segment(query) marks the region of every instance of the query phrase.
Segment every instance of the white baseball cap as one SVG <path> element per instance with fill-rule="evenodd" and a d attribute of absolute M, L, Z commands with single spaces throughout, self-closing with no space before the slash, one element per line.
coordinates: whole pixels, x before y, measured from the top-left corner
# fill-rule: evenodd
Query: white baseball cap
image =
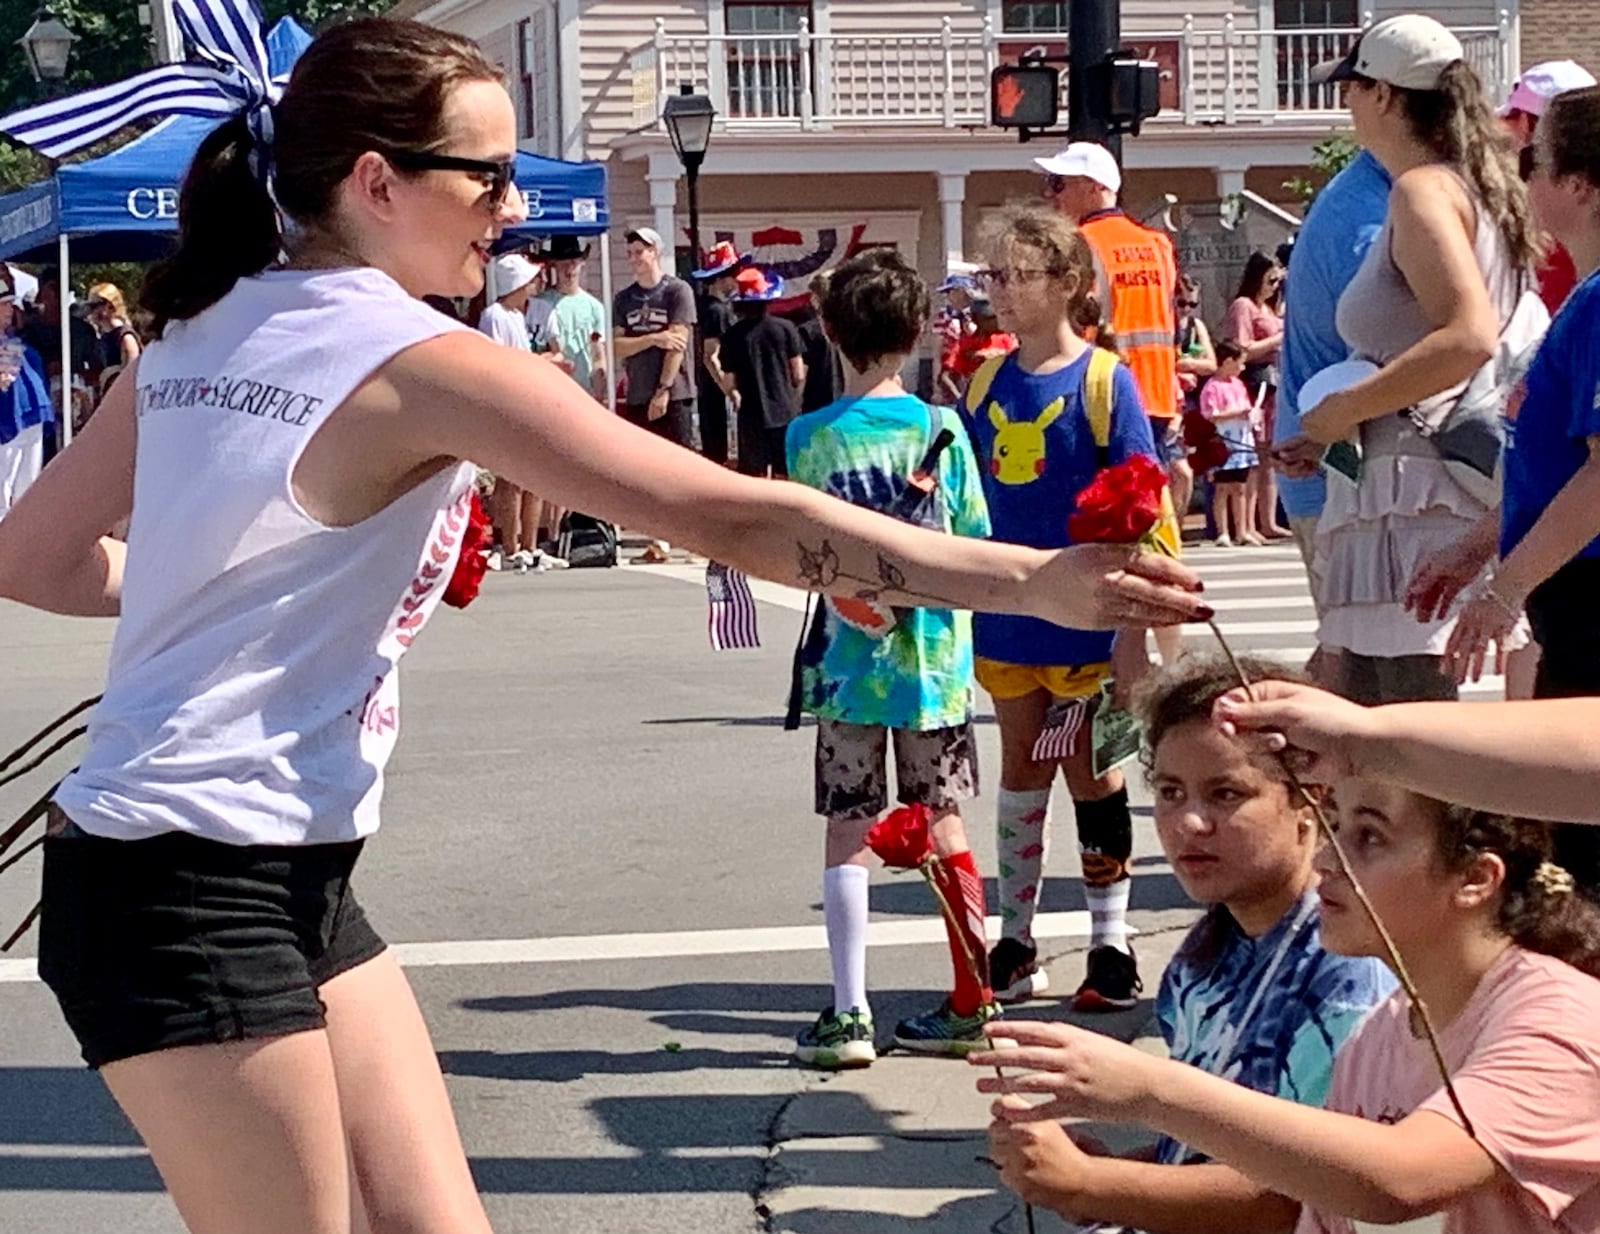
<path fill-rule="evenodd" d="M 648 247 L 660 251 L 663 247 L 662 239 L 658 231 L 650 227 L 641 227 L 629 231 L 624 239 L 629 242 L 636 241 Z"/>
<path fill-rule="evenodd" d="M 1087 177 L 1114 193 L 1120 191 L 1122 180 L 1121 171 L 1113 155 L 1103 146 L 1093 142 L 1081 141 L 1071 143 L 1058 154 L 1052 157 L 1034 159 L 1034 163 L 1047 174 L 1065 177 Z"/>
<path fill-rule="evenodd" d="M 494 296 L 497 300 L 533 282 L 543 272 L 541 267 L 519 254 L 512 253 L 497 257 L 492 264 Z"/>
<path fill-rule="evenodd" d="M 1539 63 L 1524 71 L 1517 80 L 1506 103 L 1497 113 L 1503 118 L 1515 111 L 1521 111 L 1537 117 L 1543 115 L 1550 100 L 1568 91 L 1595 86 L 1597 82 L 1593 74 L 1571 59 Z"/>
<path fill-rule="evenodd" d="M 1318 84 L 1364 78 L 1384 82 L 1403 89 L 1437 90 L 1444 71 L 1452 64 L 1464 58 L 1464 50 L 1458 38 L 1434 18 L 1418 14 L 1402 14 L 1379 22 L 1363 33 L 1347 55 L 1341 60 L 1320 65 L 1311 73 L 1311 80 Z"/>

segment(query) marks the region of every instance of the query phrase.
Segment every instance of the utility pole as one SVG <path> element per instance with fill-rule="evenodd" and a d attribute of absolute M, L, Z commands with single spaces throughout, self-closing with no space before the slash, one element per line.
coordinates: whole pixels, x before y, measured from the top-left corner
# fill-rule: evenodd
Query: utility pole
<path fill-rule="evenodd" d="M 183 41 L 173 12 L 173 0 L 148 0 L 152 30 L 154 57 L 157 64 L 177 63 L 184 59 Z"/>
<path fill-rule="evenodd" d="M 1094 92 L 1097 84 L 1103 82 L 1104 66 L 1120 49 L 1120 0 L 1070 0 L 1069 21 L 1068 129 L 1071 140 L 1095 141 L 1107 147 L 1120 164 L 1122 159 L 1121 133 L 1113 131 L 1102 100 L 1096 105 Z"/>

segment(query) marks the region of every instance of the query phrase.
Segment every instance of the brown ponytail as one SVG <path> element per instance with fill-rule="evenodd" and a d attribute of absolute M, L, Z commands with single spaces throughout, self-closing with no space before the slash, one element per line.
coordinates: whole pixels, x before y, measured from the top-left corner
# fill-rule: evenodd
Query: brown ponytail
<path fill-rule="evenodd" d="M 1445 870 L 1458 871 L 1477 855 L 1494 854 L 1500 858 L 1506 870 L 1497 925 L 1517 946 L 1561 960 L 1589 975 L 1600 978 L 1600 909 L 1576 890 L 1570 874 L 1551 863 L 1552 847 L 1548 825 L 1518 820 L 1444 804 L 1437 830 L 1437 848 Z"/>
<path fill-rule="evenodd" d="M 152 268 L 142 284 L 141 303 L 153 316 L 153 330 L 159 335 L 170 320 L 190 318 L 225 295 L 239 278 L 259 272 L 276 259 L 281 243 L 277 216 L 273 203 L 249 164 L 253 141 L 243 116 L 226 121 L 203 140 L 182 185 L 179 201 L 179 246 L 175 255 Z"/>
<path fill-rule="evenodd" d="M 438 152 L 445 142 L 444 109 L 452 89 L 468 81 L 500 81 L 501 73 L 473 41 L 418 22 L 363 17 L 333 27 L 314 40 L 296 64 L 282 99 L 273 109 L 273 190 L 282 213 L 302 231 L 330 230 L 337 190 L 359 157 L 370 151 L 387 154 Z M 282 242 L 277 209 L 249 166 L 252 142 L 243 117 L 227 121 L 203 141 L 184 183 L 179 200 L 179 249 L 146 278 L 142 300 L 160 332 L 169 321 L 191 318 L 224 296 L 239 278 L 259 272 L 277 259 Z"/>
<path fill-rule="evenodd" d="M 1457 61 L 1443 71 L 1437 90 L 1396 89 L 1416 137 L 1442 161 L 1454 167 L 1471 185 L 1504 240 L 1513 268 L 1524 273 L 1531 271 L 1541 258 L 1541 240 L 1533 222 L 1528 194 L 1510 154 L 1508 140 L 1489 107 L 1482 83 L 1472 68 L 1464 61 Z"/>

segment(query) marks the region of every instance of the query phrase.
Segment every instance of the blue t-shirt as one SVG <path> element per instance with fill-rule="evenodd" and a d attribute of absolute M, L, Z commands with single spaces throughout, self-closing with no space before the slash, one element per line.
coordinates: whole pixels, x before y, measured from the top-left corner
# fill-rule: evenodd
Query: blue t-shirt
<path fill-rule="evenodd" d="M 1503 486 L 1500 551 L 1503 558 L 1520 543 L 1560 491 L 1589 459 L 1588 438 L 1600 435 L 1600 274 L 1591 274 L 1571 293 L 1549 328 L 1525 377 L 1525 392 L 1518 407 L 1516 397 L 1508 410 Z M 1586 558 L 1600 557 L 1599 537 L 1577 555 Z"/>
<path fill-rule="evenodd" d="M 970 719 L 973 664 L 971 613 L 941 608 L 876 608 L 857 613 L 825 603 L 822 645 L 802 655 L 802 706 L 813 715 L 852 723 L 921 731 L 958 725 Z M 955 440 L 940 454 L 937 487 L 917 512 L 922 524 L 958 535 L 983 538 L 990 532 L 977 465 L 955 411 L 930 407 L 912 395 L 842 399 L 790 421 L 785 439 L 790 478 L 859 506 L 890 513 L 910 487 L 911 477 L 939 429 L 949 429 Z"/>
<path fill-rule="evenodd" d="M 982 475 L 994 540 L 1045 548 L 1061 548 L 1071 543 L 1066 526 L 1078 496 L 1099 471 L 1097 451 L 1081 398 L 1090 355 L 1086 354 L 1054 373 L 1035 375 L 1024 370 L 1014 354 L 1005 359 L 977 407 L 962 406 Z M 1034 617 L 981 613 L 975 619 L 976 654 L 989 659 L 1035 666 L 1080 666 L 1105 662 L 1110 658 L 1114 633 L 1068 629 Z M 1132 373 L 1120 363 L 1115 367 L 1107 465 L 1114 465 L 1136 455 L 1158 458 L 1151 431 Z"/>
<path fill-rule="evenodd" d="M 1330 1082 L 1335 1054 L 1371 1009 L 1386 998 L 1396 985 L 1391 972 L 1375 959 L 1332 955 L 1321 948 L 1317 893 L 1312 889 L 1266 934 L 1252 940 L 1224 908 L 1213 908 L 1189 935 L 1163 973 L 1155 1011 L 1171 1057 L 1259 1092 L 1313 1106 L 1322 1106 Z M 1195 1158 L 1165 1136 L 1158 1144 L 1158 1159 L 1167 1165 Z"/>
<path fill-rule="evenodd" d="M 1391 184 L 1389 174 L 1371 154 L 1365 151 L 1334 177 L 1315 199 L 1297 237 L 1290 260 L 1284 317 L 1285 331 L 1280 357 L 1274 440 L 1278 443 L 1300 434 L 1299 391 L 1306 381 L 1320 370 L 1348 359 L 1351 351 L 1339 334 L 1335 322 L 1338 300 L 1354 276 L 1385 221 Z M 1279 490 L 1286 512 L 1294 518 L 1319 516 L 1325 501 L 1326 480 L 1321 473 L 1310 479 L 1278 478 Z"/>

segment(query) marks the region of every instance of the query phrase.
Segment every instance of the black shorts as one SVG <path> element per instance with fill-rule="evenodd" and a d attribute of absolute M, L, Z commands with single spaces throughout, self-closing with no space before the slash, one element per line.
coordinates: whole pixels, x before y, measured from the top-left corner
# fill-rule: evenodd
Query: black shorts
<path fill-rule="evenodd" d="M 696 399 L 669 400 L 663 415 L 653 420 L 649 418 L 649 406 L 623 406 L 619 409 L 624 418 L 630 422 L 687 449 L 693 450 L 697 448 L 695 425 Z"/>
<path fill-rule="evenodd" d="M 1215 483 L 1222 483 L 1241 484 L 1247 481 L 1250 468 L 1225 468 L 1219 469 L 1212 473 L 1212 478 Z"/>
<path fill-rule="evenodd" d="M 739 427 L 737 467 L 742 475 L 765 476 L 770 472 L 775 478 L 788 478 L 786 444 L 787 426 L 745 425 Z"/>
<path fill-rule="evenodd" d="M 130 842 L 86 834 L 53 806 L 45 847 L 38 965 L 41 977 L 55 995 L 90 1067 L 173 1047 L 276 1036 L 326 1027 L 325 1008 L 317 991 L 322 984 L 380 954 L 385 948 L 350 891 L 350 875 L 363 842 L 294 846 L 234 846 L 177 832 Z"/>

